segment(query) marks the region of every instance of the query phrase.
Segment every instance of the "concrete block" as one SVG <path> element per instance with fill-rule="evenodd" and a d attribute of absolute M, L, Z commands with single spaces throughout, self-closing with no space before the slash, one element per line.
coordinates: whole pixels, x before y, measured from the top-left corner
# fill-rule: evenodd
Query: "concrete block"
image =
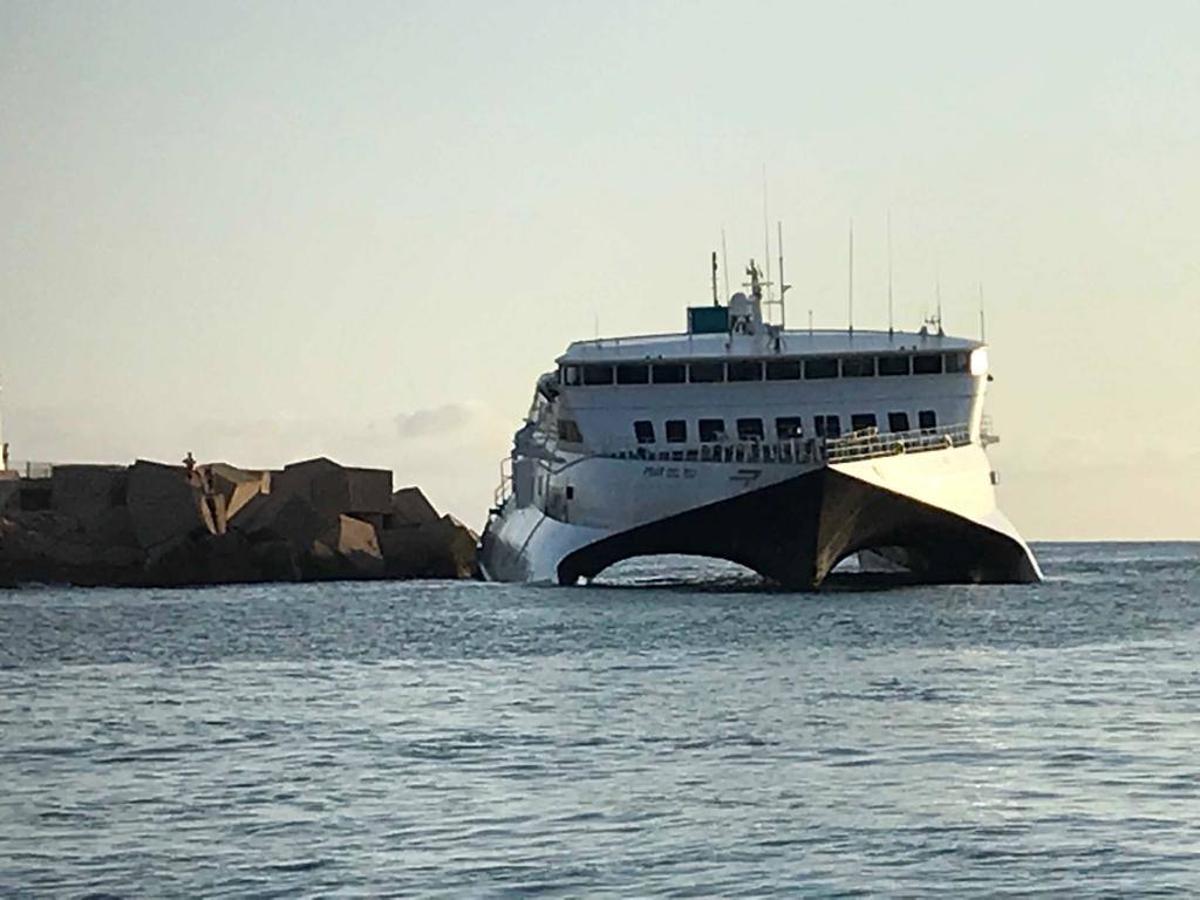
<path fill-rule="evenodd" d="M 271 492 L 294 494 L 307 498 L 321 513 L 332 515 L 349 514 L 387 514 L 390 510 L 392 478 L 391 472 L 387 470 L 344 467 L 324 457 L 288 464 L 281 472 L 271 473 Z"/>
<path fill-rule="evenodd" d="M 51 475 L 51 510 L 74 516 L 85 523 L 96 519 L 108 510 L 126 505 L 128 470 L 123 466 L 91 465 L 55 465 Z"/>
<path fill-rule="evenodd" d="M 185 470 L 181 467 L 139 460 L 128 471 L 127 504 L 138 545 L 148 550 L 196 533 L 214 533 L 210 518 L 207 522 L 203 511 L 200 492 L 190 484 Z"/>
<path fill-rule="evenodd" d="M 225 463 L 211 463 L 199 467 L 204 482 L 211 493 L 219 494 L 225 498 L 225 514 L 228 519 L 232 519 L 248 503 L 257 495 L 269 493 L 271 488 L 271 472 L 259 470 L 243 470 Z"/>
<path fill-rule="evenodd" d="M 274 491 L 270 494 L 261 494 L 252 499 L 240 512 L 232 524 L 232 528 L 257 542 L 268 541 L 286 541 L 299 553 L 310 552 L 314 542 L 329 534 L 336 526 L 336 518 L 322 514 L 304 497 L 294 494 L 279 493 Z"/>
<path fill-rule="evenodd" d="M 412 486 L 398 490 L 391 497 L 389 514 L 385 519 L 385 528 L 436 522 L 439 518 L 438 513 L 419 487 Z"/>
<path fill-rule="evenodd" d="M 474 533 L 451 516 L 447 515 L 432 522 L 398 527 L 384 531 L 379 536 L 387 575 L 398 578 L 465 578 L 474 576 L 477 568 L 476 556 L 478 540 Z"/>

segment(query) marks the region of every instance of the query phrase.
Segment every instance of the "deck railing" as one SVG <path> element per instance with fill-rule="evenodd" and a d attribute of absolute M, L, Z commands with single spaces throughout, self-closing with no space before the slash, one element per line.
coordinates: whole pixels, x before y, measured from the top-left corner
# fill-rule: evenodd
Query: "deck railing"
<path fill-rule="evenodd" d="M 900 432 L 880 433 L 877 428 L 868 428 L 837 437 L 807 438 L 773 441 L 725 441 L 667 450 L 643 446 L 594 453 L 595 457 L 653 462 L 725 463 L 788 465 L 834 464 L 967 446 L 972 440 L 970 426 L 966 423 Z M 501 481 L 495 492 L 495 506 L 498 510 L 510 496 L 512 489 L 511 459 L 507 457 L 501 462 Z"/>
<path fill-rule="evenodd" d="M 965 423 L 947 426 L 901 432 L 881 433 L 875 428 L 864 429 L 835 439 L 826 439 L 824 447 L 826 461 L 830 463 L 840 463 L 900 454 L 921 452 L 963 446 L 971 442 L 970 426 Z"/>

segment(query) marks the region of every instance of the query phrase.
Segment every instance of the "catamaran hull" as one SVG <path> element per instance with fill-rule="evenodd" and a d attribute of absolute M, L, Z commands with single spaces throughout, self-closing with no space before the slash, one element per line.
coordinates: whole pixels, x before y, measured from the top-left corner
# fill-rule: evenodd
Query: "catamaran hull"
<path fill-rule="evenodd" d="M 482 569 L 491 580 L 568 584 L 595 576 L 610 565 L 635 556 L 677 553 L 717 557 L 741 564 L 781 584 L 800 589 L 818 589 L 839 561 L 861 551 L 876 551 L 906 569 L 914 580 L 932 583 L 1003 583 L 1040 581 L 1042 575 L 1031 552 L 995 504 L 986 457 L 977 445 L 937 451 L 813 466 L 794 474 L 766 465 L 761 479 L 739 481 L 731 492 L 625 527 L 565 521 L 547 515 L 536 504 L 518 508 L 511 502 L 487 525 L 481 545 Z M 611 465 L 595 473 L 612 495 L 639 490 L 637 461 L 620 461 L 628 479 L 623 485 Z M 587 491 L 590 483 L 586 461 L 573 467 L 572 480 L 577 490 Z M 682 481 L 677 497 L 687 496 Z"/>

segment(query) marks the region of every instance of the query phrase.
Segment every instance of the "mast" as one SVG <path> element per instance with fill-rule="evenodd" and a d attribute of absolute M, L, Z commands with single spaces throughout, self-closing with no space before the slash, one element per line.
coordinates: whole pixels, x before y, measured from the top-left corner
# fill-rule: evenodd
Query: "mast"
<path fill-rule="evenodd" d="M 854 239 L 853 220 L 851 219 L 849 227 L 848 277 L 848 332 L 852 337 L 854 328 L 853 324 L 854 300 Z"/>
<path fill-rule="evenodd" d="M 713 307 L 719 306 L 717 279 L 718 270 L 717 255 L 715 249 L 711 255 L 711 284 Z"/>
<path fill-rule="evenodd" d="M 893 278 L 892 236 L 891 229 L 891 216 L 889 210 L 887 216 L 887 246 L 888 284 L 887 289 L 888 311 L 888 330 L 889 338 L 893 336 L 894 332 Z"/>
<path fill-rule="evenodd" d="M 777 224 L 778 234 L 777 242 L 779 254 L 779 289 L 780 325 L 781 329 L 786 329 L 786 313 L 785 298 L 786 292 L 791 286 L 786 283 L 784 277 L 783 247 L 782 230 L 782 224 L 780 220 Z"/>
<path fill-rule="evenodd" d="M 938 330 L 938 336 L 943 336 L 944 332 L 942 322 L 942 300 L 940 286 L 940 275 L 936 285 L 936 322 Z"/>
<path fill-rule="evenodd" d="M 727 262 L 726 235 L 724 227 L 721 230 L 722 254 L 721 265 L 722 266 L 724 293 L 726 298 L 730 297 L 728 260 Z"/>
<path fill-rule="evenodd" d="M 764 238 L 764 286 L 766 290 L 766 298 L 768 303 L 773 302 L 773 293 L 771 289 L 770 257 L 768 211 L 768 198 L 766 168 L 764 163 L 763 168 L 763 216 Z"/>

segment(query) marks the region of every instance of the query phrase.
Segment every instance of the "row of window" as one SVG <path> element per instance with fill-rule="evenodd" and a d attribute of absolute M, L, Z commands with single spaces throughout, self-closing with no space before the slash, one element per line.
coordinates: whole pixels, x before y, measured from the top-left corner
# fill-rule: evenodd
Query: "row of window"
<path fill-rule="evenodd" d="M 560 381 L 569 386 L 669 384 L 808 380 L 836 378 L 917 375 L 967 372 L 969 363 L 967 353 L 925 353 L 868 356 L 824 357 L 721 361 L 569 365 L 561 366 Z"/>
<path fill-rule="evenodd" d="M 702 418 L 696 422 L 696 433 L 699 443 L 717 442 L 731 437 L 723 418 Z M 774 439 L 783 441 L 804 437 L 804 424 L 801 416 L 781 416 L 774 419 Z M 734 434 L 739 441 L 762 441 L 766 439 L 763 418 L 736 418 Z M 813 416 L 813 433 L 820 437 L 839 437 L 842 433 L 842 418 L 836 414 Z M 665 421 L 663 435 L 667 443 L 687 443 L 689 430 L 687 420 L 678 419 Z M 638 420 L 633 423 L 635 438 L 639 444 L 652 444 L 657 442 L 655 426 L 651 420 Z M 894 433 L 912 431 L 909 413 L 904 410 L 887 413 L 888 431 Z M 856 431 L 879 427 L 877 417 L 874 413 L 853 414 L 850 418 L 850 431 Z M 917 429 L 932 430 L 937 428 L 937 416 L 935 410 L 920 410 L 917 415 Z"/>

